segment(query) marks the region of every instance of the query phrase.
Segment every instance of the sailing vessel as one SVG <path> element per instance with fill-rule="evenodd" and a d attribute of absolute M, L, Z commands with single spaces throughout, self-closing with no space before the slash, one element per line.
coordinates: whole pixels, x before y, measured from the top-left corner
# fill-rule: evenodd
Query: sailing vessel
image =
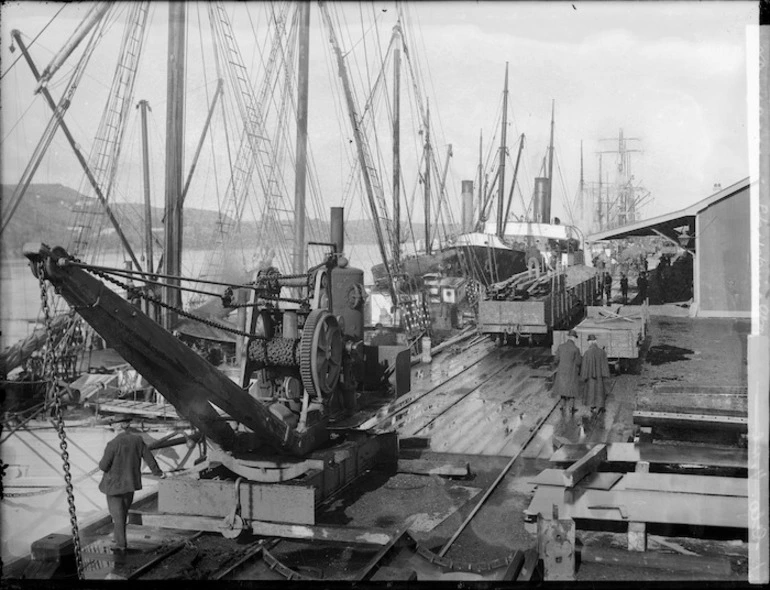
<path fill-rule="evenodd" d="M 402 275 L 419 286 L 424 275 L 439 275 L 445 277 L 464 277 L 488 285 L 505 279 L 524 270 L 526 266 L 526 251 L 506 241 L 503 230 L 503 212 L 505 205 L 505 166 L 508 153 L 506 141 L 508 101 L 508 64 L 506 63 L 499 163 L 494 180 L 478 210 L 478 221 L 473 223 L 473 186 L 471 181 L 464 181 L 461 199 L 463 219 L 460 233 L 447 239 L 444 244 L 433 250 L 430 230 L 426 226 L 426 237 L 423 251 L 402 259 Z M 497 220 L 492 227 L 484 222 L 496 188 L 497 194 Z M 371 270 L 376 281 L 383 281 L 385 273 L 385 265 L 377 265 Z M 518 169 L 518 160 L 507 207 L 509 211 Z M 480 178 L 478 192 L 482 193 Z"/>

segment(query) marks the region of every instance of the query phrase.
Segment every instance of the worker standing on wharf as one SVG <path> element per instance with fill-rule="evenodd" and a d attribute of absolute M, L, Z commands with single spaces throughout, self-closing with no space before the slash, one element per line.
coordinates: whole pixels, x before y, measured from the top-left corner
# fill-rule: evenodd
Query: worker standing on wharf
<path fill-rule="evenodd" d="M 612 276 L 610 272 L 606 272 L 604 276 L 604 287 L 606 296 L 607 306 L 611 305 Z"/>
<path fill-rule="evenodd" d="M 589 343 L 589 347 L 583 356 L 580 374 L 581 378 L 586 382 L 585 399 L 586 406 L 589 406 L 592 415 L 597 412 L 602 414 L 605 410 L 605 405 L 607 389 L 606 381 L 610 376 L 608 360 L 605 351 L 597 346 L 596 335 L 590 334 L 587 339 Z"/>
<path fill-rule="evenodd" d="M 141 476 L 141 460 L 145 460 L 154 475 L 165 478 L 154 457 L 142 438 L 137 434 L 128 431 L 131 421 L 131 417 L 123 417 L 114 423 L 120 432 L 107 445 L 98 467 L 105 472 L 99 485 L 99 490 L 107 496 L 107 503 L 114 527 L 114 549 L 119 552 L 127 551 L 126 530 L 128 511 L 133 501 L 134 492 L 142 489 Z"/>
<path fill-rule="evenodd" d="M 637 289 L 639 294 L 640 304 L 643 304 L 647 297 L 648 280 L 646 276 L 646 272 L 641 272 L 637 280 Z"/>
<path fill-rule="evenodd" d="M 623 304 L 626 305 L 628 302 L 628 279 L 625 273 L 621 274 L 620 284 Z"/>
<path fill-rule="evenodd" d="M 562 414 L 569 407 L 570 414 L 576 412 L 575 403 L 575 398 L 580 386 L 581 353 L 576 343 L 578 336 L 574 330 L 570 330 L 566 341 L 559 346 L 556 352 L 554 363 L 557 368 L 553 389 L 556 395 L 560 396 Z"/>

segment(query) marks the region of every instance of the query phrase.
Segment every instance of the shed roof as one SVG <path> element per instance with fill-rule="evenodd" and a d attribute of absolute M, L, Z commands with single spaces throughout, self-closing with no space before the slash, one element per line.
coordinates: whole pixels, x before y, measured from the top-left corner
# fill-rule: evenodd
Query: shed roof
<path fill-rule="evenodd" d="M 591 242 L 637 236 L 655 236 L 659 232 L 673 239 L 678 236 L 677 228 L 687 225 L 694 229 L 694 219 L 697 214 L 718 202 L 748 187 L 751 179 L 747 177 L 683 209 L 659 216 L 612 229 L 594 233 L 586 236 L 586 241 Z"/>

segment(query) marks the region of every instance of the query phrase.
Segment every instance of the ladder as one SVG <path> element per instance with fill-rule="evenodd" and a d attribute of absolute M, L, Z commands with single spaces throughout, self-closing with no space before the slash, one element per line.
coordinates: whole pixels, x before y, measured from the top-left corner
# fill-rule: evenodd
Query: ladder
<path fill-rule="evenodd" d="M 264 79 L 259 97 L 255 96 L 248 71 L 245 66 L 223 3 L 217 2 L 209 6 L 209 14 L 215 34 L 217 43 L 223 54 L 219 56 L 239 112 L 243 120 L 243 133 L 227 190 L 227 198 L 215 230 L 214 247 L 202 271 L 202 276 L 211 272 L 215 265 L 214 257 L 224 257 L 226 244 L 233 231 L 238 228 L 244 212 L 253 175 L 256 169 L 264 199 L 262 213 L 263 226 L 273 209 L 277 207 L 292 214 L 287 205 L 286 184 L 277 165 L 277 153 L 265 128 L 266 110 L 263 105 L 268 104 L 272 88 L 271 81 L 275 76 L 278 63 L 277 54 L 285 34 L 286 15 L 290 6 L 284 6 L 276 19 L 276 27 Z"/>
<path fill-rule="evenodd" d="M 123 137 L 129 112 L 133 99 L 133 91 L 137 68 L 143 47 L 144 33 L 149 11 L 149 2 L 143 1 L 130 6 L 121 46 L 121 51 L 113 78 L 107 103 L 100 122 L 89 159 L 89 166 L 106 200 L 108 200 L 115 180 Z M 72 224 L 77 230 L 68 248 L 73 255 L 83 258 L 89 255 L 94 256 L 96 244 L 89 250 L 89 240 L 98 239 L 99 231 L 104 220 L 103 207 L 96 199 L 91 199 L 86 203 L 72 209 L 74 220 Z"/>

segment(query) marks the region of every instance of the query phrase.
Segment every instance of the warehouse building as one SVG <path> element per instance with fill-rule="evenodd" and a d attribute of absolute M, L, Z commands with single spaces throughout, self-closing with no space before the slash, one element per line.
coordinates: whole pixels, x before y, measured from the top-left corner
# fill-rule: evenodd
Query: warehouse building
<path fill-rule="evenodd" d="M 586 241 L 593 242 L 639 236 L 665 237 L 688 249 L 693 254 L 693 303 L 691 315 L 703 317 L 747 318 L 751 316 L 750 223 L 750 198 L 751 182 L 747 177 L 684 209 L 624 226 L 592 234 L 586 237 Z"/>

